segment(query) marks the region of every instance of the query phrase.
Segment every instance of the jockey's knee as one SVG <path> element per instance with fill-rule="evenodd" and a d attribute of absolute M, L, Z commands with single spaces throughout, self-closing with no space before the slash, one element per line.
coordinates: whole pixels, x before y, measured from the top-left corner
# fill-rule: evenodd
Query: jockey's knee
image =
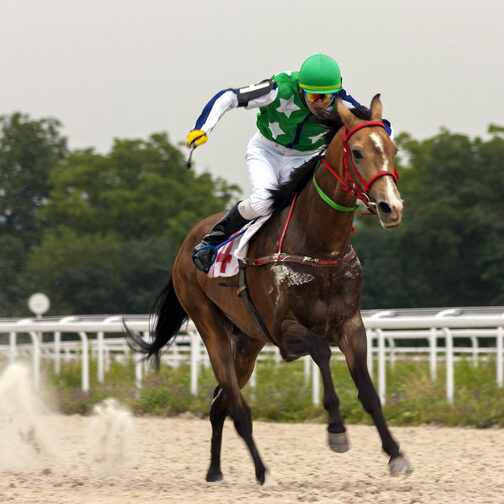
<path fill-rule="evenodd" d="M 252 195 L 251 197 L 239 203 L 238 208 L 239 212 L 244 218 L 249 220 L 257 218 L 263 216 L 271 214 L 271 203 L 268 198 L 263 198 L 257 195 Z"/>

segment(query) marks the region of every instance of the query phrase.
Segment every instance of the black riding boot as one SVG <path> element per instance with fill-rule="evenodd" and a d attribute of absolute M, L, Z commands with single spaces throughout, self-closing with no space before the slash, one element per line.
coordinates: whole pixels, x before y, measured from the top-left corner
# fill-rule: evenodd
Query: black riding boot
<path fill-rule="evenodd" d="M 241 229 L 249 220 L 242 217 L 238 210 L 238 203 L 228 211 L 228 212 L 212 229 L 203 239 L 201 243 L 195 247 L 192 253 L 192 259 L 197 268 L 203 272 L 208 273 L 213 261 L 215 251 L 211 248 L 204 248 L 210 246 L 216 246 L 227 240 L 231 235 Z"/>

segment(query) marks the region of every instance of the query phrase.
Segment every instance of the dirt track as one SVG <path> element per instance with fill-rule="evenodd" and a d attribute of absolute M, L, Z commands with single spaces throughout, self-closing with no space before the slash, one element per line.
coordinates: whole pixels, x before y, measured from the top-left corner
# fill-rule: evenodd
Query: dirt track
<path fill-rule="evenodd" d="M 181 418 L 172 419 L 132 418 L 131 444 L 106 446 L 106 438 L 96 439 L 105 431 L 90 417 L 50 415 L 46 417 L 41 428 L 17 441 L 18 447 L 5 454 L 6 442 L 1 446 L 0 503 L 118 503 L 293 503 L 297 502 L 346 503 L 504 503 L 504 429 L 481 430 L 425 427 L 417 428 L 394 428 L 393 433 L 415 469 L 411 476 L 392 477 L 388 475 L 387 458 L 381 451 L 378 435 L 373 427 L 348 426 L 352 450 L 344 454 L 333 453 L 327 448 L 325 426 L 320 424 L 285 425 L 256 422 L 254 429 L 257 444 L 269 471 L 264 488 L 256 484 L 251 460 L 242 441 L 237 436 L 230 421 L 226 422 L 222 457 L 224 481 L 211 484 L 205 482 L 204 477 L 209 459 L 210 423 L 204 420 Z"/>

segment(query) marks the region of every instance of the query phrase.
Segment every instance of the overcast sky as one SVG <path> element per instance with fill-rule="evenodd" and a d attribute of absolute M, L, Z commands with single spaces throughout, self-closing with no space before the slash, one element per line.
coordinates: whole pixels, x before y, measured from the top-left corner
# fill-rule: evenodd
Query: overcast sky
<path fill-rule="evenodd" d="M 504 46 L 504 0 L 319 0 L 313 1 L 255 0 L 251 1 L 191 0 L 0 0 L 0 46 L 1 62 L 0 115 L 21 111 L 35 119 L 51 116 L 60 119 L 71 148 L 95 147 L 98 152 L 108 153 L 114 138 L 147 138 L 152 132 L 167 131 L 173 144 L 183 140 L 206 102 L 220 89 L 252 84 L 283 70 L 297 70 L 306 57 L 319 52 L 331 55 L 340 65 L 346 90 L 366 106 L 376 92 L 381 92 L 385 116 L 392 120 L 397 132 L 407 131 L 419 140 L 437 134 L 441 126 L 472 136 L 484 136 L 489 122 L 504 125 L 504 67 L 502 53 Z M 198 171 L 206 169 L 249 190 L 244 157 L 246 145 L 255 130 L 255 112 L 237 109 L 224 116 L 206 143 L 195 152 L 194 159 Z"/>

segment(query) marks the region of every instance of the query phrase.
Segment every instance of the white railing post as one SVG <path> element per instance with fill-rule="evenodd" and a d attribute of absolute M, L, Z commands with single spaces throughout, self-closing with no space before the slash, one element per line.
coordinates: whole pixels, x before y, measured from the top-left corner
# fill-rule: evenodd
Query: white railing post
<path fill-rule="evenodd" d="M 98 331 L 97 334 L 98 356 L 97 362 L 97 366 L 98 382 L 104 384 L 105 366 L 105 350 L 104 331 Z M 121 321 L 121 317 L 116 316 L 112 316 L 107 318 L 103 321 L 103 324 L 109 324 L 113 322 Z"/>
<path fill-rule="evenodd" d="M 39 333 L 31 331 L 30 334 L 32 340 L 33 348 L 33 356 L 32 360 L 33 364 L 33 377 L 34 389 L 38 391 L 40 384 L 40 344 Z"/>
<path fill-rule="evenodd" d="M 190 368 L 191 374 L 190 387 L 191 393 L 194 397 L 197 395 L 198 387 L 199 361 L 200 359 L 200 340 L 198 332 L 194 330 L 191 330 L 190 335 L 190 341 L 191 363 Z"/>
<path fill-rule="evenodd" d="M 61 331 L 54 331 L 54 346 L 55 344 L 54 353 L 54 368 L 55 374 L 59 375 L 61 370 Z M 73 316 L 68 316 L 62 318 L 59 322 L 59 324 L 63 325 L 70 322 L 77 320 L 77 317 Z"/>
<path fill-rule="evenodd" d="M 309 383 L 311 366 L 311 356 L 307 355 L 303 357 L 303 362 L 304 370 L 303 368 L 304 374 L 304 381 L 305 385 Z"/>
<path fill-rule="evenodd" d="M 504 374 L 503 370 L 504 362 L 503 363 L 504 355 L 504 330 L 503 326 L 499 326 L 497 330 L 496 355 L 496 374 L 497 374 L 496 378 L 498 387 L 501 388 L 503 387 L 503 374 Z"/>
<path fill-rule="evenodd" d="M 378 340 L 378 395 L 383 406 L 386 402 L 386 376 L 385 341 L 384 332 L 380 329 L 377 330 Z"/>
<path fill-rule="evenodd" d="M 431 352 L 430 365 L 431 377 L 431 381 L 435 381 L 437 373 L 437 328 L 431 328 L 430 348 Z M 441 318 L 449 316 L 457 316 L 461 314 L 461 309 L 449 308 L 451 309 L 446 309 L 439 312 L 433 318 Z"/>
<path fill-rule="evenodd" d="M 373 377 L 373 366 L 374 368 L 373 359 L 373 341 L 374 331 L 370 329 L 366 329 L 367 349 L 367 363 L 368 371 L 371 377 Z"/>
<path fill-rule="evenodd" d="M 82 389 L 85 393 L 89 391 L 89 347 L 87 334 L 84 332 L 79 332 L 79 336 L 81 340 L 82 344 Z"/>
<path fill-rule="evenodd" d="M 430 328 L 429 345 L 429 349 L 430 377 L 432 382 L 435 382 L 437 377 L 437 328 Z"/>
<path fill-rule="evenodd" d="M 386 378 L 385 355 L 385 342 L 383 333 L 380 328 L 375 331 L 378 341 L 378 393 L 383 404 L 385 404 L 386 388 Z M 368 343 L 367 359 L 369 373 L 372 377 L 373 368 L 372 355 L 372 339 L 366 331 L 366 335 Z M 370 319 L 379 319 L 392 317 L 396 316 L 397 312 L 393 310 L 382 310 L 371 315 Z"/>
<path fill-rule="evenodd" d="M 61 332 L 59 331 L 55 331 L 54 334 L 54 371 L 56 375 L 59 375 L 61 370 L 60 358 L 61 346 Z"/>
<path fill-rule="evenodd" d="M 104 383 L 105 367 L 105 356 L 104 345 L 105 347 L 104 338 L 104 332 L 100 330 L 97 334 L 97 374 L 98 382 L 102 384 Z"/>
<path fill-rule="evenodd" d="M 479 358 L 478 349 L 479 351 L 478 344 L 478 338 L 475 336 L 471 336 L 472 350 L 472 359 L 473 367 L 476 368 L 478 367 L 478 356 Z"/>
<path fill-rule="evenodd" d="M 451 332 L 449 328 L 443 328 L 443 332 L 445 336 L 446 341 L 445 346 L 446 344 L 446 396 L 448 403 L 452 404 L 454 399 L 454 355 L 453 340 Z"/>

